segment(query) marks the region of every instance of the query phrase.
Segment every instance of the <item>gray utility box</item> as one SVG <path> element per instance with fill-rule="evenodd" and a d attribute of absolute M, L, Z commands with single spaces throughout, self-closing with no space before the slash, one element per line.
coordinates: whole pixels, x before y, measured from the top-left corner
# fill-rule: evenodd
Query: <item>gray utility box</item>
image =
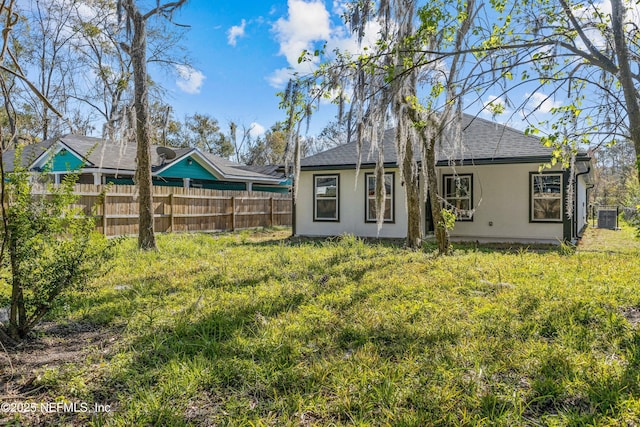
<path fill-rule="evenodd" d="M 618 213 L 617 209 L 599 209 L 598 212 L 598 228 L 601 228 L 615 230 L 617 227 L 617 219 Z"/>

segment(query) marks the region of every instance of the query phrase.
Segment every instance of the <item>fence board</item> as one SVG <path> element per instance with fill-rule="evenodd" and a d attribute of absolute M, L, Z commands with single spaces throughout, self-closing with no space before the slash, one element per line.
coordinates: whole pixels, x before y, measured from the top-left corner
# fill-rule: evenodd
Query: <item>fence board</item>
<path fill-rule="evenodd" d="M 189 189 L 178 187 L 158 187 L 153 187 L 153 199 L 154 224 L 156 232 L 180 232 L 221 231 L 250 228 L 291 225 L 291 195 L 275 193 L 198 189 Z M 79 197 L 75 205 L 96 218 L 96 229 L 107 236 L 134 235 L 138 233 L 138 193 L 135 186 L 116 185 L 112 186 L 97 186 L 89 184 L 77 184 L 73 191 Z M 47 192 L 40 189 L 39 194 Z"/>

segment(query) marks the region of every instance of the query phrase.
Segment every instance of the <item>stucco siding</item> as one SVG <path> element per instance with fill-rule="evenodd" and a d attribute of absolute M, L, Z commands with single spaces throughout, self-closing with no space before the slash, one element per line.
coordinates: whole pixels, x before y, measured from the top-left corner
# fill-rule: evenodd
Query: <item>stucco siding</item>
<path fill-rule="evenodd" d="M 577 194 L 576 218 L 577 224 L 577 231 L 579 234 L 587 223 L 588 219 L 588 212 L 587 189 L 587 185 L 585 181 L 584 175 L 580 175 L 582 176 L 578 176 L 576 188 Z"/>
<path fill-rule="evenodd" d="M 563 239 L 563 222 L 530 222 L 530 173 L 538 173 L 539 163 L 528 164 L 514 164 L 448 167 L 438 169 L 438 187 L 442 195 L 443 176 L 452 174 L 465 175 L 472 175 L 472 187 L 474 212 L 472 221 L 457 221 L 451 235 L 454 240 L 514 242 L 534 242 L 557 243 Z M 365 174 L 372 170 L 362 170 L 358 178 L 358 185 L 355 189 L 355 170 L 337 170 L 305 171 L 301 172 L 297 204 L 296 233 L 303 236 L 333 236 L 347 233 L 365 237 L 406 238 L 407 225 L 406 209 L 403 190 L 397 169 L 388 169 L 395 173 L 395 224 L 385 223 L 378 234 L 376 223 L 365 223 Z M 339 221 L 314 221 L 313 215 L 314 203 L 313 195 L 314 187 L 314 175 L 339 175 Z M 584 202 L 582 198 L 578 200 L 580 206 Z M 561 172 L 558 167 L 551 172 Z M 424 216 L 421 223 L 425 226 Z"/>
<path fill-rule="evenodd" d="M 355 170 L 324 170 L 320 172 L 304 171 L 300 174 L 298 197 L 297 198 L 296 234 L 303 236 L 336 236 L 344 234 L 351 234 L 363 237 L 405 238 L 407 229 L 407 217 L 403 189 L 397 168 L 385 171 L 395 173 L 394 186 L 394 197 L 395 223 L 384 223 L 379 232 L 376 223 L 369 223 L 365 221 L 365 174 L 373 170 L 361 170 L 358 176 L 358 185 L 356 186 L 356 179 Z M 339 220 L 335 222 L 331 221 L 314 221 L 314 175 L 339 175 L 339 191 L 338 195 L 339 209 Z"/>
<path fill-rule="evenodd" d="M 457 221 L 450 235 L 460 240 L 501 241 L 507 242 L 525 241 L 556 242 L 562 240 L 563 234 L 563 223 L 535 223 L 530 221 L 530 173 L 538 171 L 539 164 L 506 164 L 504 165 L 491 165 L 456 167 L 454 171 L 458 174 L 471 174 L 473 178 L 473 200 L 475 208 L 472 221 Z M 454 173 L 453 168 L 440 168 L 439 173 L 439 185 L 442 186 L 442 175 Z"/>

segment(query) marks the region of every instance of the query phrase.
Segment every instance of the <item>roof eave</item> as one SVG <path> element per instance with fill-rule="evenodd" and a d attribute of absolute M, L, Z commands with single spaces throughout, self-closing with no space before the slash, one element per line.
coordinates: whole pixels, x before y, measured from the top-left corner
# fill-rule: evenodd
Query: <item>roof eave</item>
<path fill-rule="evenodd" d="M 460 166 L 486 165 L 509 164 L 548 163 L 552 157 L 548 155 L 537 155 L 535 156 L 518 156 L 498 158 L 490 158 L 446 160 L 441 160 L 436 163 L 436 167 L 443 167 L 455 165 Z M 318 165 L 313 165 L 301 166 L 301 170 L 306 170 L 310 171 L 317 170 L 342 170 L 355 169 L 357 165 L 350 162 L 350 164 Z M 578 162 L 590 162 L 591 158 L 585 153 L 579 153 L 575 160 Z M 359 167 L 363 169 L 374 168 L 375 163 L 362 163 Z M 385 163 L 384 168 L 399 166 L 395 163 Z"/>
<path fill-rule="evenodd" d="M 345 170 L 354 169 L 358 166 L 355 164 L 339 164 L 337 165 L 317 165 L 301 166 L 300 170 L 307 171 L 312 171 L 316 170 L 320 171 L 331 170 Z M 360 169 L 370 169 L 375 168 L 376 164 L 374 163 L 360 163 Z M 388 162 L 383 164 L 385 168 L 396 168 L 398 167 L 397 163 L 393 162 Z"/>

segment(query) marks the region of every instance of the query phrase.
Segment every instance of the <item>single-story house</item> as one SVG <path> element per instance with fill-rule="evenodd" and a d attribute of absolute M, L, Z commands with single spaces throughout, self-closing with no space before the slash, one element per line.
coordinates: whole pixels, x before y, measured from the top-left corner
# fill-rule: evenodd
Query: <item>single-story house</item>
<path fill-rule="evenodd" d="M 490 242 L 554 243 L 578 240 L 587 224 L 587 193 L 592 181 L 591 159 L 587 152 L 578 152 L 572 170 L 565 169 L 559 164 L 551 168 L 541 169 L 541 165 L 550 162 L 552 149 L 542 145 L 539 139 L 515 129 L 480 118 L 464 115 L 462 142 L 443 142 L 437 155 L 438 194 L 442 205 L 457 212 L 457 220 L 450 236 L 455 240 Z M 365 142 L 362 152 L 360 173 L 356 174 L 358 159 L 357 144 L 353 142 L 302 159 L 295 219 L 296 234 L 302 236 L 334 236 L 347 233 L 363 237 L 405 238 L 407 234 L 407 214 L 403 185 L 398 168 L 393 131 L 386 131 L 383 141 L 386 195 L 384 221 L 379 230 L 376 220 L 374 167 L 377 156 Z M 434 229 L 428 197 L 421 195 L 423 236 L 432 234 Z"/>
<path fill-rule="evenodd" d="M 100 185 L 110 183 L 118 185 L 132 185 L 136 167 L 136 144 L 107 142 L 99 138 L 76 135 L 67 135 L 51 139 L 23 147 L 22 164 L 29 170 L 50 173 L 55 183 L 59 183 L 64 175 L 72 171 L 79 172 L 79 183 Z M 287 193 L 290 187 L 288 179 L 274 167 L 262 166 L 245 166 L 200 150 L 196 148 L 173 148 L 151 145 L 152 178 L 153 185 L 226 190 L 253 191 L 263 191 Z M 5 170 L 13 171 L 15 151 L 11 150 L 4 154 Z"/>

